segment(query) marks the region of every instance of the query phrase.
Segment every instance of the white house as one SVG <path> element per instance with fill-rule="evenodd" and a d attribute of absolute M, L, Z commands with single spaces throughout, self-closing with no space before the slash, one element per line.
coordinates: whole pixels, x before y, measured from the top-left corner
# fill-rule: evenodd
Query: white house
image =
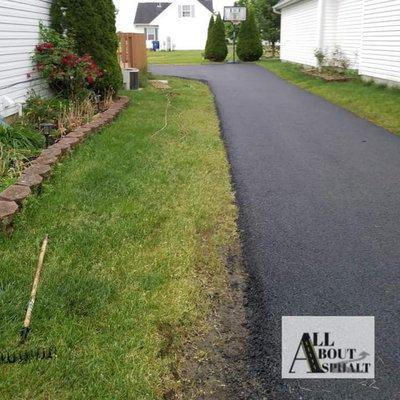
<path fill-rule="evenodd" d="M 157 40 L 160 42 L 160 48 L 167 50 L 195 50 L 204 49 L 207 36 L 207 30 L 210 18 L 213 12 L 213 0 L 173 0 L 169 2 L 138 2 L 134 23 L 135 31 L 145 33 L 147 41 L 147 47 L 151 49 L 152 41 Z"/>
<path fill-rule="evenodd" d="M 400 84 L 400 0 L 282 0 L 275 7 L 275 11 L 281 13 L 281 60 L 316 66 L 317 62 L 314 53 L 316 49 L 321 49 L 327 54 L 331 53 L 335 48 L 339 48 L 351 62 L 351 67 L 358 70 L 361 76 L 392 84 Z"/>
<path fill-rule="evenodd" d="M 49 14 L 51 0 L 0 0 L 0 47 L 0 117 L 6 117 L 18 113 L 22 104 L 26 99 L 27 94 L 30 89 L 34 89 L 38 93 L 44 92 L 46 87 L 33 72 L 31 56 L 38 41 L 39 21 L 48 24 L 50 19 Z"/>

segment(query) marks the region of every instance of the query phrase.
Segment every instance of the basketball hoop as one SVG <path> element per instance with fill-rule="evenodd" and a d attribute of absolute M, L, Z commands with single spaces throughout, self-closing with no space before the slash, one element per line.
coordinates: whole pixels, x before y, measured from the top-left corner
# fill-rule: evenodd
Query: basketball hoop
<path fill-rule="evenodd" d="M 246 20 L 246 7 L 225 6 L 224 9 L 224 20 L 232 23 L 236 25 L 245 20 Z"/>
<path fill-rule="evenodd" d="M 224 21 L 228 21 L 232 23 L 234 27 L 233 36 L 233 63 L 236 63 L 236 26 L 240 24 L 241 22 L 246 20 L 247 16 L 247 12 L 246 7 L 226 6 L 224 8 Z"/>

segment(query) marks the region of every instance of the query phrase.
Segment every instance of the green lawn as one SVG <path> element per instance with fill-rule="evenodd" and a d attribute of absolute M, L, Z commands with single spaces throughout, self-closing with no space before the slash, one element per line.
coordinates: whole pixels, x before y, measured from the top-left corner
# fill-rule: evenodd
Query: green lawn
<path fill-rule="evenodd" d="M 361 79 L 357 78 L 349 82 L 336 82 L 328 83 L 322 80 L 305 74 L 300 66 L 292 63 L 284 63 L 277 60 L 271 60 L 267 61 L 260 61 L 258 64 L 281 77 L 312 93 L 320 96 L 351 111 L 360 116 L 371 121 L 376 124 L 381 126 L 396 134 L 400 135 L 400 89 L 391 89 L 384 86 L 362 82 Z"/>
<path fill-rule="evenodd" d="M 0 399 L 111 399 L 160 399 L 166 390 L 180 386 L 174 373 L 183 341 L 190 335 L 203 330 L 212 291 L 225 284 L 225 267 L 221 250 L 236 241 L 236 210 L 230 184 L 229 171 L 212 97 L 207 86 L 198 82 L 170 79 L 173 89 L 162 92 L 149 87 L 132 95 L 133 103 L 115 123 L 91 138 L 58 166 L 40 196 L 31 198 L 15 223 L 15 234 L 9 238 L 0 237 L 0 349 L 16 349 L 41 240 L 47 233 L 51 238 L 33 318 L 31 338 L 26 348 L 42 345 L 56 345 L 58 357 L 51 361 L 37 361 L 22 365 L 0 365 Z M 164 113 L 167 103 L 166 94 L 170 100 L 167 128 L 154 135 L 164 124 Z"/>
<path fill-rule="evenodd" d="M 174 64 L 178 65 L 191 64 L 210 64 L 211 62 L 203 58 L 204 50 L 180 50 L 178 51 L 173 51 L 169 52 L 165 51 L 159 51 L 155 52 L 151 51 L 148 51 L 148 64 Z M 229 52 L 227 60 L 232 60 L 232 50 L 231 46 L 228 46 Z"/>

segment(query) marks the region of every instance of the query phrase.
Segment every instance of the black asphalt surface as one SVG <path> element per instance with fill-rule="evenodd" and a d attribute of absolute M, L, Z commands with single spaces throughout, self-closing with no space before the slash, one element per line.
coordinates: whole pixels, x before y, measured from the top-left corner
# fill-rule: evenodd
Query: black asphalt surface
<path fill-rule="evenodd" d="M 233 65 L 173 66 L 151 66 L 152 73 L 207 80 L 215 96 L 231 167 L 240 213 L 239 225 L 242 233 L 245 256 L 250 276 L 249 293 L 249 317 L 252 333 L 249 355 L 253 371 L 270 394 L 269 399 L 400 399 L 400 138 L 318 97 L 308 93 L 282 80 L 259 66 L 248 64 Z M 376 316 L 376 382 L 355 380 L 281 380 L 281 317 L 292 315 Z M 264 398 L 259 394 L 253 393 L 248 399 Z"/>

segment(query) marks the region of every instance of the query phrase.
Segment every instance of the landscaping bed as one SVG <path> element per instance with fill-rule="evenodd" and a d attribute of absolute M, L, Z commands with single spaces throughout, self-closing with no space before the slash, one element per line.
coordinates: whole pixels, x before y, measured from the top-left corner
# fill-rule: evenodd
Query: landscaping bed
<path fill-rule="evenodd" d="M 24 201 L 33 193 L 40 191 L 43 180 L 49 176 L 51 172 L 51 167 L 57 163 L 64 155 L 70 151 L 88 136 L 106 124 L 112 121 L 127 104 L 130 100 L 124 96 L 111 105 L 108 110 L 100 115 L 93 121 L 71 132 L 43 151 L 21 171 L 21 175 L 17 182 L 0 192 L 0 234 L 7 234 L 11 233 L 13 219 L 17 212 L 20 211 Z"/>
<path fill-rule="evenodd" d="M 211 314 L 213 300 L 227 290 L 226 258 L 230 248 L 237 244 L 236 219 L 237 212 L 230 183 L 229 168 L 220 134 L 213 98 L 207 86 L 198 82 L 170 79 L 171 89 L 161 90 L 149 87 L 129 95 L 135 102 L 111 125 L 107 126 L 76 149 L 73 157 L 66 157 L 54 168 L 51 180 L 43 184 L 40 196 L 31 196 L 15 219 L 13 237 L 0 236 L 0 289 L 0 349 L 16 348 L 41 241 L 47 233 L 50 240 L 32 321 L 30 338 L 26 348 L 55 345 L 57 357 L 53 360 L 0 366 L 0 397 L 6 399 L 161 399 L 180 392 L 183 378 L 179 373 L 188 340 L 206 334 L 213 326 Z M 169 98 L 167 126 L 160 132 L 165 123 L 165 110 Z"/>
<path fill-rule="evenodd" d="M 104 111 L 111 105 L 117 89 L 110 85 L 111 78 L 108 72 L 99 68 L 90 54 L 78 55 L 76 51 L 76 43 L 75 38 L 63 35 L 56 31 L 40 25 L 40 43 L 36 46 L 32 59 L 34 67 L 32 72 L 43 79 L 48 85 L 49 90 L 45 97 L 31 91 L 23 107 L 21 115 L 7 122 L 0 120 L 0 190 L 5 189 L 16 181 L 24 170 L 41 151 L 60 138 L 94 119 L 100 111 Z"/>
<path fill-rule="evenodd" d="M 316 68 L 304 68 L 303 70 L 305 74 L 306 74 L 313 77 L 322 79 L 326 82 L 346 82 L 352 79 L 351 77 L 343 73 L 339 73 L 336 71 L 332 71 L 325 69 L 320 70 Z"/>

